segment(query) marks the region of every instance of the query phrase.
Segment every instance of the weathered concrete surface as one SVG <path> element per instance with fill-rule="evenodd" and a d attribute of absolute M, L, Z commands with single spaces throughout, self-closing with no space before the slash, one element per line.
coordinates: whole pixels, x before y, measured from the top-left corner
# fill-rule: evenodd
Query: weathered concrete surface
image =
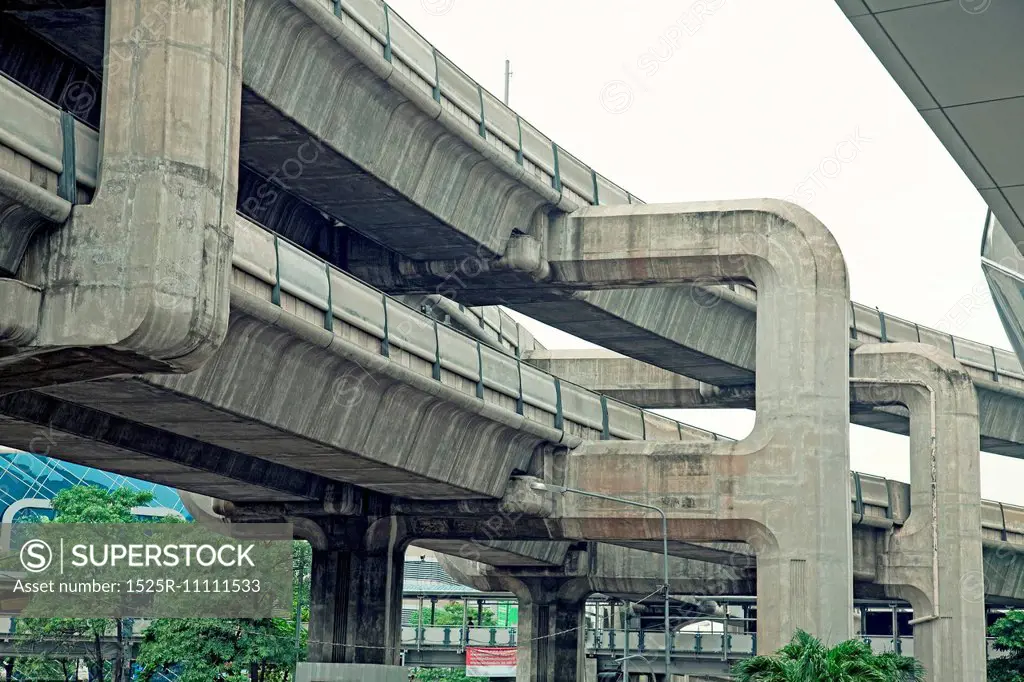
<path fill-rule="evenodd" d="M 460 135 L 465 126 L 360 38 L 357 32 L 338 21 L 327 4 L 313 0 L 298 0 L 284 4 L 271 0 L 247 2 L 244 78 L 248 90 L 245 103 L 243 162 L 269 176 L 313 136 L 324 144 L 317 162 L 303 165 L 300 178 L 284 179 L 284 184 L 315 206 L 351 225 L 376 241 L 418 259 L 446 259 L 482 248 L 481 254 L 502 254 L 511 231 L 528 227 L 559 194 L 511 162 L 499 160 L 500 154 L 483 139 Z"/>
<path fill-rule="evenodd" d="M 523 579 L 511 581 L 511 589 L 518 599 L 518 628 L 517 635 L 518 649 L 516 682 L 577 682 L 583 680 L 585 622 L 584 615 L 585 599 L 567 600 L 559 596 L 558 581 L 549 579 Z"/>
<path fill-rule="evenodd" d="M 527 567 L 503 568 L 440 553 L 438 559 L 448 573 L 462 583 L 484 591 L 511 590 L 507 581 L 511 579 L 547 577 L 558 580 L 558 594 L 561 599 L 573 601 L 595 593 L 627 599 L 638 599 L 649 596 L 664 584 L 663 569 L 660 555 L 603 543 L 589 543 L 582 560 L 562 572 L 537 570 Z M 713 600 L 715 596 L 754 594 L 756 586 L 753 566 L 732 567 L 670 556 L 670 593 L 674 595 L 703 596 Z"/>
<path fill-rule="evenodd" d="M 20 352 L 52 355 L 51 362 L 60 364 L 79 347 L 85 349 L 86 362 L 68 368 L 69 378 L 146 370 L 187 371 L 204 362 L 221 342 L 227 325 L 231 245 L 236 187 L 241 73 L 242 1 L 198 0 L 187 3 L 144 0 L 136 3 L 108 3 L 100 183 L 91 203 L 74 207 L 69 222 L 32 242 L 19 277 L 44 290 L 36 336 L 19 347 Z"/>
<path fill-rule="evenodd" d="M 754 386 L 734 388 L 720 388 L 608 350 L 600 349 L 539 349 L 522 353 L 523 360 L 560 378 L 601 392 L 620 400 L 648 408 L 676 408 L 689 409 L 701 407 L 720 408 L 754 408 Z"/>
<path fill-rule="evenodd" d="M 408 682 L 408 670 L 400 666 L 360 664 L 316 663 L 300 662 L 296 671 L 296 682 Z"/>
<path fill-rule="evenodd" d="M 143 425 L 183 439 L 198 439 L 217 448 L 335 481 L 356 484 L 379 492 L 417 498 L 501 497 L 510 473 L 526 468 L 537 446 L 549 440 L 559 441 L 561 434 L 507 410 L 486 405 L 436 381 L 419 377 L 397 363 L 298 319 L 283 315 L 280 308 L 252 299 L 247 313 L 238 306 L 225 342 L 212 361 L 198 371 L 183 376 L 156 375 L 78 383 L 6 396 L 1 411 L 45 426 L 49 414 L 25 406 L 38 398 L 71 403 L 80 415 L 71 431 L 89 428 L 86 412 Z M 9 445 L 28 449 L 31 445 L 14 432 L 4 438 Z M 152 480 L 157 470 L 132 472 Z M 144 453 L 147 440 L 132 445 Z M 218 497 L 232 499 L 231 493 L 222 492 Z M 176 487 L 190 487 L 181 480 Z M 63 456 L 57 447 L 52 454 Z"/>
<path fill-rule="evenodd" d="M 923 662 L 930 680 L 979 680 L 985 677 L 986 659 L 981 525 L 980 466 L 977 454 L 978 431 L 977 404 L 971 379 L 956 360 L 922 344 L 891 344 L 858 348 L 854 355 L 851 381 L 857 385 L 856 392 L 880 403 L 901 403 L 910 410 L 911 487 L 910 516 L 888 539 L 880 564 L 880 580 L 890 595 L 909 601 L 914 609 L 915 656 Z"/>
<path fill-rule="evenodd" d="M 670 537 L 681 540 L 727 540 L 751 543 L 758 555 L 759 636 L 769 650 L 783 645 L 799 627 L 831 642 L 850 637 L 852 605 L 852 539 L 847 502 L 849 409 L 846 316 L 849 303 L 845 264 L 837 244 L 824 226 L 803 210 L 780 201 L 585 208 L 575 213 L 552 234 L 548 256 L 555 281 L 592 288 L 692 281 L 698 279 L 750 279 L 759 289 L 757 350 L 762 369 L 757 379 L 757 421 L 750 437 L 738 443 L 649 444 L 633 443 L 587 443 L 569 454 L 565 480 L 567 486 L 645 501 L 668 510 Z M 655 539 L 662 533 L 657 520 L 613 503 L 568 494 L 560 500 L 560 517 L 568 535 L 592 540 Z"/>
<path fill-rule="evenodd" d="M 541 350 L 525 351 L 524 360 L 563 379 L 646 408 L 754 408 L 753 373 L 747 386 L 717 387 L 611 351 L 603 350 Z M 970 372 L 979 401 L 980 433 L 980 450 L 1020 458 L 1024 457 L 1024 383 L 1005 373 L 999 373 L 994 381 L 992 373 L 974 368 L 964 368 Z M 873 406 L 851 404 L 851 423 L 905 435 L 909 434 L 909 414 L 901 405 Z M 851 342 L 851 347 L 874 345 Z"/>
<path fill-rule="evenodd" d="M 348 522 L 324 523 L 310 539 L 313 549 L 308 659 L 315 663 L 371 664 L 383 666 L 396 666 L 400 663 L 401 643 L 401 620 L 404 556 L 409 540 L 393 520 L 377 527 L 374 532 L 367 532 L 366 519 L 353 519 Z"/>
<path fill-rule="evenodd" d="M 271 502 L 306 501 L 329 498 L 333 482 L 295 469 L 247 457 L 237 452 L 142 425 L 120 417 L 84 407 L 40 393 L 24 391 L 11 396 L 0 397 L 0 429 L 5 445 L 41 455 L 56 456 L 64 460 L 146 480 L 151 480 L 215 497 L 244 502 Z"/>

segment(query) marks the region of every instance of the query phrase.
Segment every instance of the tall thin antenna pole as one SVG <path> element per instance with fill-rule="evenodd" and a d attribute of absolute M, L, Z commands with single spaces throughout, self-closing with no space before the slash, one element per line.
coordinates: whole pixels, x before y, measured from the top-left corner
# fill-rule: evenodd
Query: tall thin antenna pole
<path fill-rule="evenodd" d="M 507 58 L 505 61 L 505 105 L 508 106 L 509 104 L 509 81 L 512 77 L 511 63 Z"/>

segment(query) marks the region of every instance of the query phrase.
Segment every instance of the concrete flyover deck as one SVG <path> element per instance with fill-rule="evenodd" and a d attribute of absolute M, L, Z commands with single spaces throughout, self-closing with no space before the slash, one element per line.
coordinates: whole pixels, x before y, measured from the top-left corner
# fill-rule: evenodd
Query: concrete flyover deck
<path fill-rule="evenodd" d="M 576 292 L 535 283 L 545 264 L 542 258 L 524 268 L 523 249 L 543 254 L 549 220 L 585 204 L 639 203 L 638 199 L 576 159 L 486 92 L 379 1 L 356 4 L 309 0 L 282 5 L 277 13 L 269 0 L 249 5 L 244 35 L 240 211 L 391 293 L 445 294 L 466 305 L 504 301 L 526 314 L 611 349 L 714 386 L 736 387 L 740 396 L 749 394 L 754 368 L 754 290 L 741 284 Z M 1024 370 L 1013 354 L 851 304 L 851 344 L 881 340 L 926 342 L 950 352 L 968 368 L 980 390 L 982 446 L 985 451 L 1022 456 L 1018 390 L 1024 382 Z M 71 7 L 53 0 L 24 0 L 9 6 L 13 17 L 96 68 L 100 66 L 103 0 L 88 0 Z M 860 423 L 901 432 L 906 420 L 873 413 L 854 415 Z M 283 60 L 297 45 L 307 57 Z M 24 79 L 41 80 L 31 72 Z"/>
<path fill-rule="evenodd" d="M 50 454 L 230 500 L 262 499 L 254 490 L 231 491 L 233 477 L 270 487 L 262 498 L 290 500 L 328 497 L 332 482 L 352 483 L 380 493 L 416 498 L 501 497 L 510 473 L 527 470 L 534 450 L 542 444 L 573 446 L 589 438 L 715 438 L 711 434 L 607 398 L 553 377 L 399 303 L 240 216 L 234 227 L 230 321 L 227 337 L 213 359 L 201 369 L 185 376 L 159 375 L 93 381 L 18 392 L 17 374 L 8 374 L 0 407 L 10 445 L 39 451 L 45 435 Z M 61 118 L 54 108 L 11 82 L 0 78 L 0 98 L 6 110 L 30 109 L 32 115 L 4 121 L 5 167 L 11 187 L 33 187 L 32 177 L 54 178 L 63 170 Z M 96 132 L 76 123 L 76 168 L 85 193 L 95 185 Z M 488 452 L 495 467 L 479 465 L 479 452 Z M 161 302 L 173 308 L 179 301 L 169 292 Z M 446 448 L 442 458 L 426 444 Z"/>
<path fill-rule="evenodd" d="M 582 581 L 605 574 L 593 571 L 595 566 L 613 566 L 620 562 L 629 567 L 628 576 L 636 576 L 628 590 L 615 583 L 612 576 L 591 582 L 594 591 L 614 590 L 637 598 L 654 592 L 662 581 L 659 539 L 646 541 L 589 543 L 584 550 L 585 561 L 567 551 L 563 555 L 565 563 L 541 567 L 527 557 L 517 563 L 510 559 L 498 564 L 464 557 L 457 561 L 443 558 L 446 570 L 467 578 L 470 584 L 483 589 L 475 577 L 557 575 Z M 879 578 L 888 535 L 905 525 L 910 513 L 910 484 L 851 471 L 851 519 L 853 534 L 855 595 L 859 598 L 884 598 Z M 984 602 L 994 606 L 1024 606 L 1024 507 L 993 501 L 982 501 L 980 530 L 983 547 Z M 673 543 L 669 547 L 674 558 L 694 560 L 686 567 L 695 571 L 701 581 L 686 583 L 688 574 L 680 571 L 684 564 L 673 564 L 672 574 L 680 583 L 672 589 L 676 594 L 713 599 L 717 596 L 733 594 L 754 595 L 752 578 L 756 569 L 756 560 L 751 548 L 743 543 Z M 531 550 L 522 542 L 508 542 L 507 547 L 527 552 L 535 551 L 544 543 L 533 541 Z M 716 564 L 722 568 L 721 572 L 711 573 L 704 563 Z M 734 593 L 729 590 L 745 587 L 749 592 Z M 976 586 L 973 575 L 964 585 Z M 416 546 L 430 546 L 418 540 Z"/>

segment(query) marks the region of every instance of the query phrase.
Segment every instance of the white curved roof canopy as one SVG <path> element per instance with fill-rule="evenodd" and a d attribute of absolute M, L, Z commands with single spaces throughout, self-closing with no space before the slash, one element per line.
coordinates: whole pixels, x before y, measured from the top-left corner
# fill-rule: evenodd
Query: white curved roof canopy
<path fill-rule="evenodd" d="M 1024 217 L 1024 3 L 1019 0 L 836 0 L 839 6 L 980 193 L 990 209 L 985 225 L 982 248 L 982 266 L 1003 326 L 1019 358 L 1024 362 Z"/>
<path fill-rule="evenodd" d="M 836 0 L 844 13 L 967 175 L 1015 243 L 1024 241 L 1024 36 L 1024 3 L 1017 0 Z"/>

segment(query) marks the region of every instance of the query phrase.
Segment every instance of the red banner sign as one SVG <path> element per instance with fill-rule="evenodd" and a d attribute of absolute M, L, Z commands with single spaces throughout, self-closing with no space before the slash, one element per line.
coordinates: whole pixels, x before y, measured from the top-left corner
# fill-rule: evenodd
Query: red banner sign
<path fill-rule="evenodd" d="M 466 677 L 515 677 L 517 664 L 517 649 L 513 647 L 491 648 L 479 648 L 471 647 L 466 649 Z"/>

